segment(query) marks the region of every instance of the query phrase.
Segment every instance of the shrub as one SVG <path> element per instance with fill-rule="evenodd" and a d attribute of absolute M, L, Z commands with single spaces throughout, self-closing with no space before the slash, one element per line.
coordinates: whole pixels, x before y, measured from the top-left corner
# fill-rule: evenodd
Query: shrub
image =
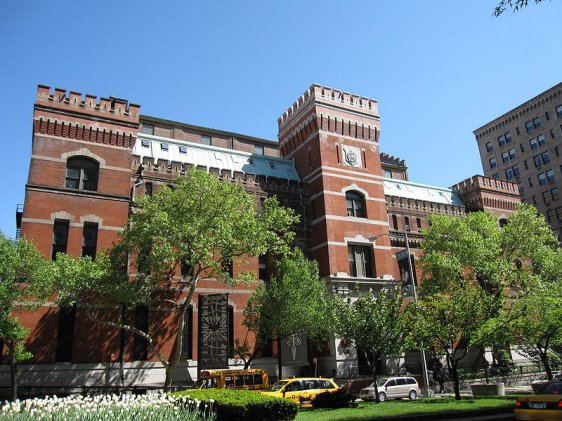
<path fill-rule="evenodd" d="M 215 413 L 217 421 L 250 421 L 262 419 L 285 421 L 293 420 L 296 416 L 299 407 L 294 403 L 286 399 L 272 397 L 263 395 L 255 391 L 220 389 L 194 389 L 174 393 L 173 396 L 187 396 L 191 399 L 199 400 L 204 403 L 213 404 L 213 409 Z"/>
<path fill-rule="evenodd" d="M 313 407 L 318 408 L 343 408 L 353 406 L 356 397 L 353 393 L 346 389 L 340 389 L 334 392 L 324 392 L 317 395 L 312 401 Z"/>

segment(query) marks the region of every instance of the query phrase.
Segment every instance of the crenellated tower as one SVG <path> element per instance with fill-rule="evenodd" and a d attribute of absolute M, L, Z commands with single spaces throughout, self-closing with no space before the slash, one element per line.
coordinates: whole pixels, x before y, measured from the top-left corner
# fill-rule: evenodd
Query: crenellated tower
<path fill-rule="evenodd" d="M 309 224 L 311 235 L 307 247 L 308 255 L 319 262 L 321 274 L 335 282 L 334 287 L 340 288 L 358 281 L 366 285 L 381 282 L 382 274 L 392 274 L 395 266 L 390 251 L 389 228 L 385 204 L 379 147 L 380 121 L 377 100 L 314 84 L 278 119 L 280 153 L 282 157 L 294 160 L 296 168 L 309 193 Z"/>

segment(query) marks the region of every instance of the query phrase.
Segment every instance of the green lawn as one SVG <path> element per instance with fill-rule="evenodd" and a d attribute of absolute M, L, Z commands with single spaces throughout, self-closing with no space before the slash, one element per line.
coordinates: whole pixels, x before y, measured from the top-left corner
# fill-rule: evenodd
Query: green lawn
<path fill-rule="evenodd" d="M 332 409 L 320 409 L 300 410 L 296 418 L 297 421 L 326 421 L 349 420 L 370 420 L 384 417 L 409 415 L 416 414 L 426 414 L 437 413 L 445 411 L 461 411 L 505 407 L 513 407 L 515 402 L 516 396 L 507 396 L 505 397 L 477 398 L 467 398 L 460 401 L 456 401 L 452 398 L 419 399 L 414 401 L 403 400 L 389 401 L 378 404 L 370 402 L 360 402 L 356 408 Z"/>

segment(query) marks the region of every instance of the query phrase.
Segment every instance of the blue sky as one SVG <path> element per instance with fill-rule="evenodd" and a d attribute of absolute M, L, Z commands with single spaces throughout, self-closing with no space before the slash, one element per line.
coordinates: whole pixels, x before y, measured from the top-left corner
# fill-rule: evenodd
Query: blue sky
<path fill-rule="evenodd" d="M 531 6 L 517 13 L 507 12 L 498 19 L 491 15 L 497 0 L 427 0 L 265 1 L 150 1 L 3 0 L 0 4 L 0 79 L 2 83 L 0 102 L 1 141 L 5 156 L 0 172 L 4 185 L 0 209 L 0 228 L 6 235 L 14 236 L 16 204 L 23 203 L 31 149 L 32 112 L 37 83 L 102 96 L 117 96 L 141 104 L 144 114 L 276 140 L 278 116 L 314 82 L 377 99 L 381 118 L 381 150 L 407 160 L 411 181 L 446 187 L 482 171 L 473 130 L 561 81 L 562 1 L 553 1 Z"/>

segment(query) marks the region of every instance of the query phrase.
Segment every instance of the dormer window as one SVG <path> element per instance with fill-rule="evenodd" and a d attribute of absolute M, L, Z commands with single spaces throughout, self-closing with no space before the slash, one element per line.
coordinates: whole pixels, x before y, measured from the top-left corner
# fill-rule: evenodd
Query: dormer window
<path fill-rule="evenodd" d="M 142 139 L 141 143 L 143 148 L 144 147 L 149 148 L 150 146 L 150 140 L 144 139 Z"/>
<path fill-rule="evenodd" d="M 179 152 L 183 154 L 186 154 L 187 152 L 187 146 L 183 145 L 179 146 Z"/>
<path fill-rule="evenodd" d="M 166 143 L 161 143 L 161 150 L 166 151 L 170 150 L 169 149 L 169 145 Z"/>

